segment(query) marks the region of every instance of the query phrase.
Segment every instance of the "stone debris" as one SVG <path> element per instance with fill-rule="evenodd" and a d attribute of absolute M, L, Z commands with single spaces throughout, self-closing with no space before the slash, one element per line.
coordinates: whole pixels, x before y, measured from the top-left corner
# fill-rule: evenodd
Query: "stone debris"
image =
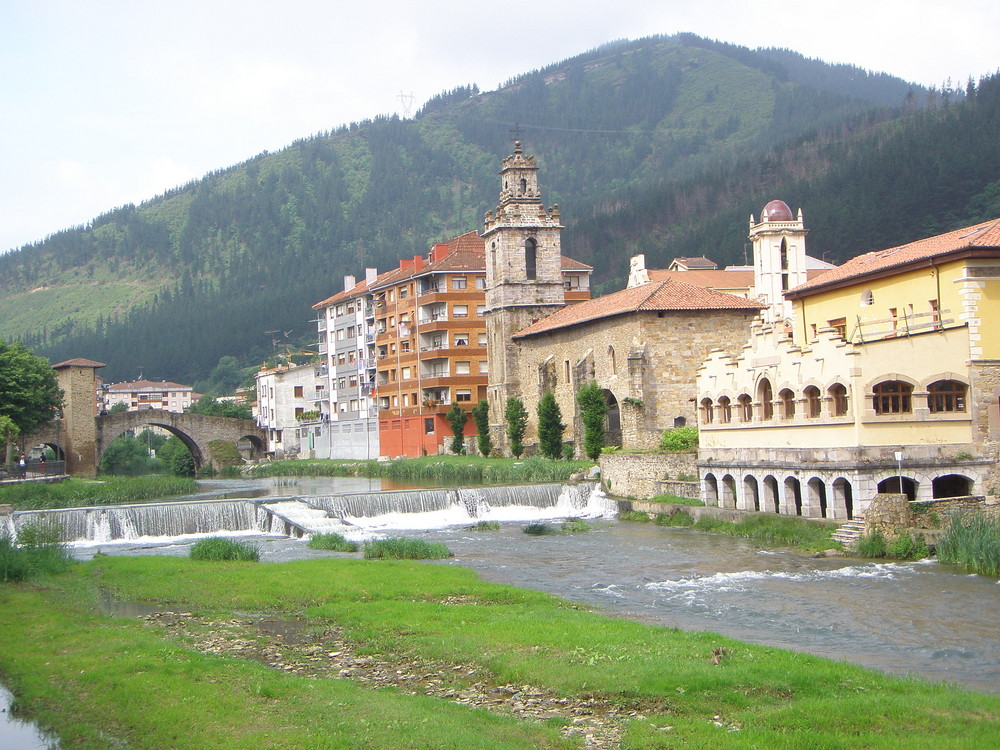
<path fill-rule="evenodd" d="M 316 634 L 302 622 L 270 619 L 212 621 L 191 614 L 163 611 L 144 616 L 148 624 L 177 632 L 193 642 L 201 652 L 252 659 L 283 672 L 310 677 L 337 677 L 352 680 L 371 688 L 396 687 L 409 694 L 422 694 L 531 721 L 564 720 L 563 736 L 583 738 L 586 750 L 610 750 L 619 746 L 625 720 L 645 720 L 644 712 L 663 712 L 662 705 L 628 705 L 603 699 L 560 696 L 532 685 L 496 684 L 478 665 L 436 663 L 408 656 L 359 655 L 335 628 Z"/>

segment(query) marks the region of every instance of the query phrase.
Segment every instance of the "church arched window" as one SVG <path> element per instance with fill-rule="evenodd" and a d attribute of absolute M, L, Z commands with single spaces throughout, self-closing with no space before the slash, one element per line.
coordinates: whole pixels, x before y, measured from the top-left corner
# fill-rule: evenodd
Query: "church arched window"
<path fill-rule="evenodd" d="M 536 266 L 537 262 L 537 241 L 533 238 L 528 238 L 525 242 L 525 261 L 526 279 L 535 281 L 537 272 Z"/>

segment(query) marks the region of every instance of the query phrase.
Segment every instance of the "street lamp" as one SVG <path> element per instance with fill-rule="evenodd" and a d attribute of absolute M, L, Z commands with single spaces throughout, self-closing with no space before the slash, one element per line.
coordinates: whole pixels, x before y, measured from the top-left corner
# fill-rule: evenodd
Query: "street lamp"
<path fill-rule="evenodd" d="M 902 476 L 901 469 L 901 464 L 903 455 L 903 451 L 895 451 L 894 456 L 897 463 L 897 472 L 898 490 L 900 494 L 903 494 Z"/>

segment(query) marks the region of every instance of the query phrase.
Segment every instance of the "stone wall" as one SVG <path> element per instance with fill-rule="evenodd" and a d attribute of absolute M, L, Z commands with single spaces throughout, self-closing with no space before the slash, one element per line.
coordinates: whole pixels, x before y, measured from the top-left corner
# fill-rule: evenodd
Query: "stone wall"
<path fill-rule="evenodd" d="M 581 455 L 575 391 L 590 377 L 613 395 L 620 409 L 622 445 L 626 450 L 655 450 L 663 430 L 683 423 L 696 425 L 695 374 L 704 358 L 714 348 L 734 349 L 742 345 L 754 310 L 676 311 L 662 314 L 648 310 L 601 318 L 517 340 L 520 395 L 530 415 L 526 445 L 537 440 L 536 406 L 544 388 L 552 389 L 567 427 L 565 439 L 577 444 L 577 454 Z"/>
<path fill-rule="evenodd" d="M 905 494 L 888 493 L 878 493 L 871 501 L 864 514 L 866 533 L 880 532 L 886 540 L 894 539 L 901 531 L 913 527 L 913 516 L 909 502 Z"/>
<path fill-rule="evenodd" d="M 971 394 L 970 403 L 973 422 L 973 438 L 979 453 L 993 461 L 984 478 L 984 490 L 987 495 L 1000 496 L 1000 436 L 1000 360 L 977 360 L 970 366 Z"/>
<path fill-rule="evenodd" d="M 601 455 L 599 462 L 603 487 L 606 492 L 619 497 L 650 498 L 671 491 L 663 489 L 668 478 L 675 480 L 679 474 L 697 476 L 696 453 L 639 453 L 615 452 Z M 683 498 L 688 495 L 677 492 L 671 492 Z M 687 490 L 690 482 L 682 482 Z"/>

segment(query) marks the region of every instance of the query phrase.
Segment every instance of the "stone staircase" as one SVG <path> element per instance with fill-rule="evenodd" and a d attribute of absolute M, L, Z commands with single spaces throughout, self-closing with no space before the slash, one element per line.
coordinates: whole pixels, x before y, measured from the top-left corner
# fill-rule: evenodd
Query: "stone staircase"
<path fill-rule="evenodd" d="M 861 518 L 856 518 L 843 524 L 832 534 L 832 538 L 845 546 L 843 547 L 849 547 L 856 543 L 865 534 L 866 528 L 865 521 Z"/>

